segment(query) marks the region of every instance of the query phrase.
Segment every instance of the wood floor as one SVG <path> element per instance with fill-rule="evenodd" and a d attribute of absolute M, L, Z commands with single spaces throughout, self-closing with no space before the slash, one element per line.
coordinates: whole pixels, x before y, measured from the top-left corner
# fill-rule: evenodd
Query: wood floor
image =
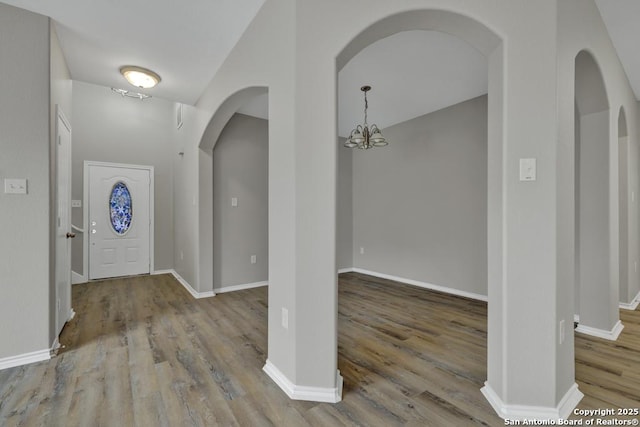
<path fill-rule="evenodd" d="M 486 376 L 486 303 L 429 291 L 350 272 L 340 276 L 339 299 L 339 368 L 344 378 L 343 401 L 335 405 L 289 400 L 262 370 L 267 356 L 267 287 L 224 294 L 196 301 L 169 275 L 145 276 L 73 286 L 73 305 L 78 315 L 63 330 L 59 354 L 50 361 L 0 371 L 0 426 L 340 426 L 427 426 L 504 425 L 504 421 L 497 417 L 480 392 Z M 581 391 L 586 395 L 579 408 L 640 407 L 640 311 L 620 313 L 625 327 L 617 343 L 576 335 L 576 374 Z"/>

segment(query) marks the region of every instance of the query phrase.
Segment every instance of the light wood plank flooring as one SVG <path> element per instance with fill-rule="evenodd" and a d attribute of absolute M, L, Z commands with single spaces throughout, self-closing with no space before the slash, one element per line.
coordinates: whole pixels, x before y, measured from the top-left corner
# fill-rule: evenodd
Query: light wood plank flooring
<path fill-rule="evenodd" d="M 0 426 L 340 426 L 428 426 L 503 425 L 479 391 L 486 377 L 486 304 L 353 273 L 340 276 L 339 303 L 339 367 L 344 378 L 343 401 L 335 405 L 291 400 L 261 371 L 267 356 L 267 287 L 235 292 L 195 301 L 170 275 L 146 276 L 75 285 L 73 289 L 73 305 L 78 315 L 66 326 L 60 339 L 63 347 L 51 361 L 0 371 Z M 640 407 L 640 312 L 622 311 L 623 333 L 616 343 L 577 335 L 576 344 L 576 376 L 581 390 L 586 394 L 580 408 Z"/>

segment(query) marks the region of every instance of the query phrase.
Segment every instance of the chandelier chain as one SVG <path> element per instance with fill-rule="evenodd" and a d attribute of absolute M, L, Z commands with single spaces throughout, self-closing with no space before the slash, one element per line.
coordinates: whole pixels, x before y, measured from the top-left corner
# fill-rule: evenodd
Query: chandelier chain
<path fill-rule="evenodd" d="M 368 102 L 367 97 L 367 93 L 365 90 L 364 95 L 365 100 L 364 117 L 364 126 L 367 126 L 368 123 L 367 118 Z"/>

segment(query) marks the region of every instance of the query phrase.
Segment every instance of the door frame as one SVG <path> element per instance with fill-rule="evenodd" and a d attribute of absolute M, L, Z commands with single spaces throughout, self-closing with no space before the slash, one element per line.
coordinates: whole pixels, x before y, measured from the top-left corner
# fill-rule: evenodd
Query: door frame
<path fill-rule="evenodd" d="M 154 212 L 155 199 L 154 186 L 154 166 L 115 163 L 85 160 L 83 168 L 83 227 L 86 232 L 83 235 L 83 278 L 85 282 L 89 280 L 89 259 L 89 235 L 90 231 L 89 222 L 89 168 L 92 166 L 98 166 L 115 168 L 149 170 L 150 185 L 149 192 L 149 216 L 150 220 L 149 225 L 149 269 L 151 275 L 155 271 L 154 254 L 154 233 L 155 229 Z"/>
<path fill-rule="evenodd" d="M 59 210 L 59 193 L 60 183 L 59 178 L 61 169 L 60 164 L 61 159 L 59 146 L 60 134 L 60 121 L 69 130 L 69 145 L 66 154 L 67 159 L 66 177 L 68 192 L 68 211 L 67 220 L 65 225 L 69 232 L 71 232 L 72 214 L 71 202 L 72 196 L 72 127 L 63 110 L 59 104 L 55 104 L 55 156 L 56 168 L 55 177 L 56 181 L 55 202 L 55 210 L 54 217 L 58 218 Z M 61 295 L 58 286 L 58 259 L 59 255 L 57 251 L 58 230 L 60 226 L 56 218 L 56 228 L 54 247 L 55 252 L 54 281 L 54 289 L 55 333 L 55 342 L 53 346 L 55 347 L 59 336 L 64 326 L 75 314 L 72 305 L 71 293 L 72 279 L 71 269 L 72 263 L 71 258 L 72 254 L 70 238 L 66 239 L 67 246 L 65 250 L 69 261 L 68 268 L 68 287 L 64 309 L 68 307 L 68 311 L 63 318 L 61 318 L 59 304 L 64 304 L 60 301 Z"/>

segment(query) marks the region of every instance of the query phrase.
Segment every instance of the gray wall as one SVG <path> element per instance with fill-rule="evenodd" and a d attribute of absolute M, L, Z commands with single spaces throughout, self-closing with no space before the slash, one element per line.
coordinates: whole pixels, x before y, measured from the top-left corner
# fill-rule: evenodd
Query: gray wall
<path fill-rule="evenodd" d="M 81 201 L 83 197 L 83 164 L 85 160 L 154 166 L 155 180 L 155 231 L 154 235 L 155 269 L 160 270 L 173 268 L 173 186 L 172 157 L 175 154 L 172 145 L 175 125 L 174 104 L 158 98 L 152 98 L 142 101 L 132 98 L 123 97 L 112 92 L 110 88 L 74 81 L 73 86 L 73 123 L 72 198 Z M 74 239 L 73 245 L 72 264 L 73 271 L 82 273 L 82 239 Z M 73 208 L 72 220 L 75 225 L 82 226 L 82 208 Z"/>
<path fill-rule="evenodd" d="M 199 254 L 197 249 L 199 228 L 197 211 L 195 207 L 198 200 L 198 182 L 185 179 L 189 171 L 198 170 L 198 151 L 185 150 L 187 140 L 196 138 L 196 132 L 194 124 L 199 118 L 198 110 L 188 105 L 183 105 L 183 124 L 179 129 L 174 126 L 172 130 L 174 143 L 173 148 L 173 164 L 174 180 L 173 184 L 174 194 L 174 222 L 173 226 L 174 252 L 174 268 L 179 275 L 196 290 L 200 291 L 198 279 L 198 258 Z M 179 105 L 174 104 L 174 114 Z"/>
<path fill-rule="evenodd" d="M 353 267 L 353 179 L 353 156 L 354 150 L 342 148 L 345 138 L 339 138 L 338 158 L 337 195 L 336 253 L 337 261 L 337 268 L 341 269 Z"/>
<path fill-rule="evenodd" d="M 49 66 L 49 18 L 0 3 L 0 234 L 0 347 L 0 358 L 46 349 L 50 347 L 49 332 L 49 297 L 50 283 L 49 216 L 50 190 L 49 185 L 49 89 L 50 85 Z M 4 195 L 4 178 L 24 178 L 28 180 L 28 195 Z"/>
<path fill-rule="evenodd" d="M 412 120 L 384 129 L 384 135 L 391 143 L 385 148 L 353 153 L 353 260 L 356 267 L 482 295 L 487 295 L 487 97 L 482 96 Z"/>
<path fill-rule="evenodd" d="M 230 286 L 268 281 L 268 121 L 236 113 L 230 120 L 220 135 L 213 152 L 213 228 L 214 237 L 213 258 L 214 290 Z M 256 255 L 256 264 L 250 264 L 250 255 Z M 232 206 L 232 198 L 237 198 L 237 207 Z"/>

